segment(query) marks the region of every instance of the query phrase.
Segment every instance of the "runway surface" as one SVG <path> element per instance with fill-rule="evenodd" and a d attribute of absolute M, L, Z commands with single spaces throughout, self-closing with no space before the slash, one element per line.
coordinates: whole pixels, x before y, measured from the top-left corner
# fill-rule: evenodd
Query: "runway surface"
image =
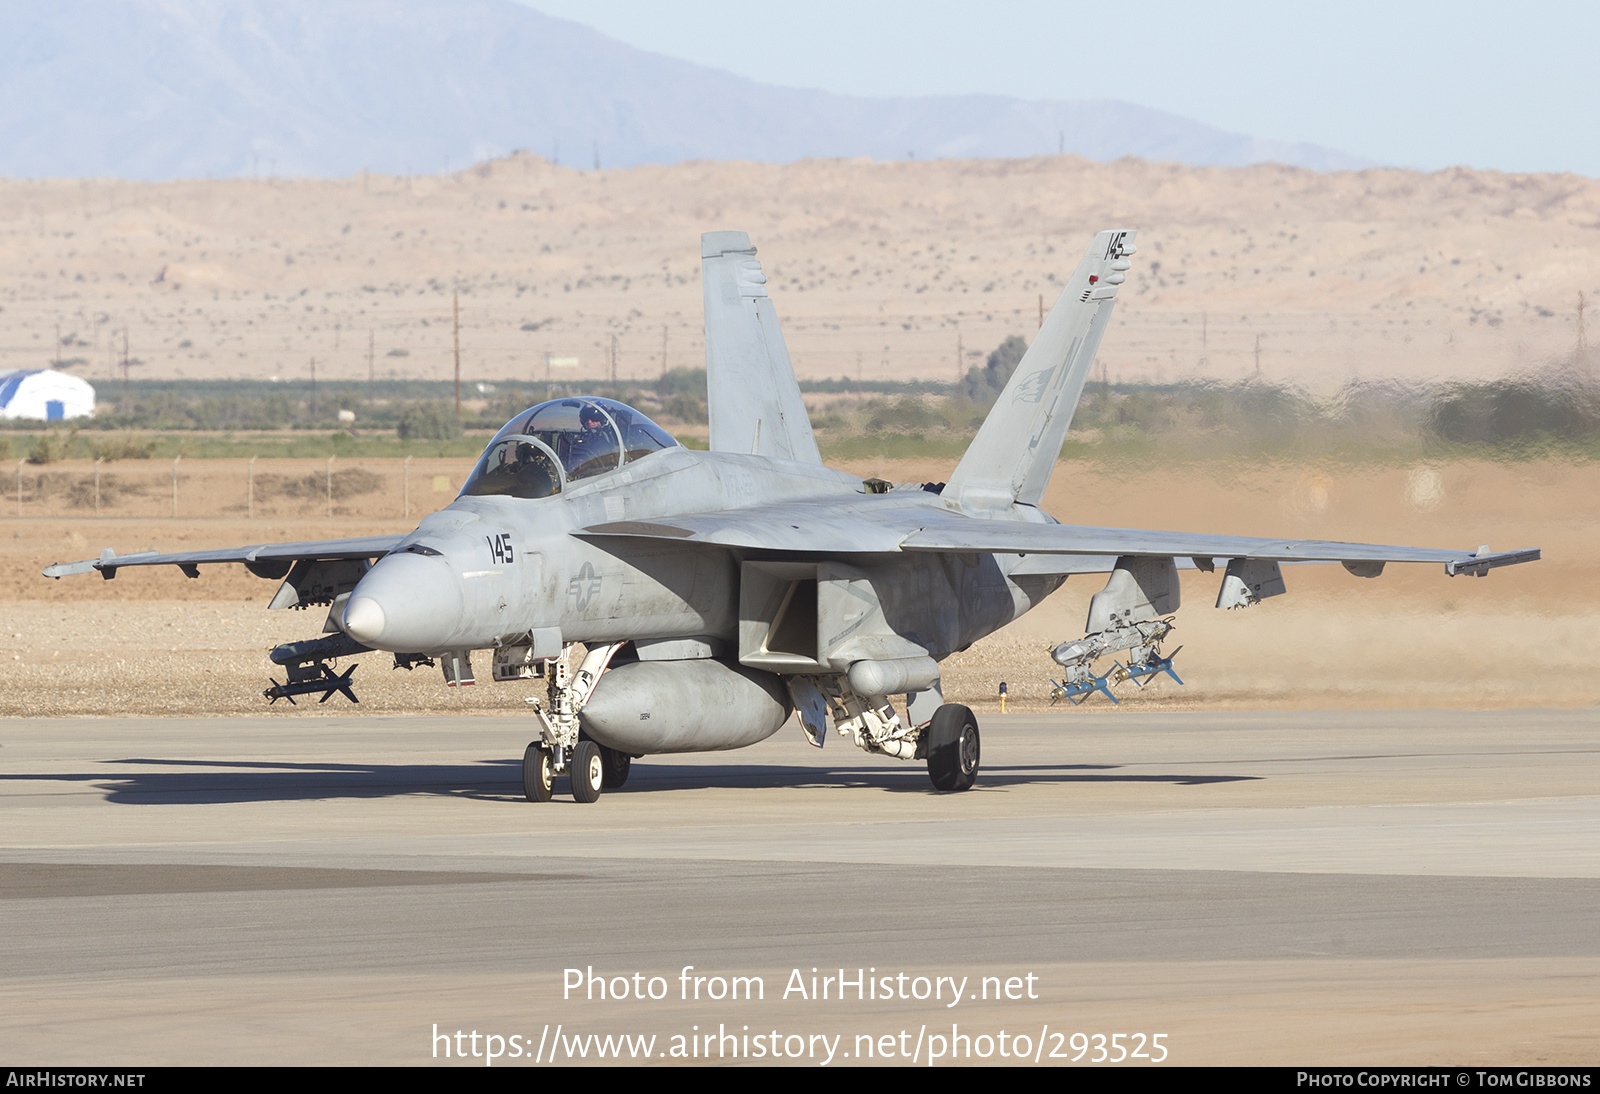
<path fill-rule="evenodd" d="M 740 753 L 637 760 L 627 787 L 591 805 L 526 803 L 519 792 L 526 720 L 358 717 L 6 720 L 0 732 L 0 1055 L 15 1063 L 482 1063 L 496 1035 L 504 1067 L 547 1062 L 557 1025 L 574 1054 L 590 1034 L 656 1035 L 647 1058 L 665 1064 L 710 1030 L 712 1060 L 815 1063 L 872 1061 L 925 1062 L 944 1038 L 942 1063 L 1013 1063 L 1023 1034 L 1030 1060 L 1077 1063 L 1156 1042 L 1173 1063 L 1593 1064 L 1600 1059 L 1600 721 L 1594 711 L 1134 714 L 1074 712 L 983 717 L 983 772 L 973 793 L 934 795 L 921 766 L 867 757 L 835 738 L 817 752 L 793 728 Z M 727 998 L 734 977 L 759 978 L 761 998 Z"/>

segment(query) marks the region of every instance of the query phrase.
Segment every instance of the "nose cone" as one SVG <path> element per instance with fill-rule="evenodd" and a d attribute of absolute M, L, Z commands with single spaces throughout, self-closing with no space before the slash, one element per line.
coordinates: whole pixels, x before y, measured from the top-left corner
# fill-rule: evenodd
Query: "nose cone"
<path fill-rule="evenodd" d="M 363 596 L 347 601 L 344 617 L 344 628 L 349 635 L 366 644 L 373 645 L 380 639 L 384 629 L 386 617 L 379 602 L 369 597 Z"/>
<path fill-rule="evenodd" d="M 343 620 L 344 629 L 352 638 L 374 648 L 397 652 L 422 653 L 448 648 L 451 637 L 460 627 L 463 603 L 459 579 L 442 557 L 403 553 L 381 558 L 360 581 L 346 604 Z"/>

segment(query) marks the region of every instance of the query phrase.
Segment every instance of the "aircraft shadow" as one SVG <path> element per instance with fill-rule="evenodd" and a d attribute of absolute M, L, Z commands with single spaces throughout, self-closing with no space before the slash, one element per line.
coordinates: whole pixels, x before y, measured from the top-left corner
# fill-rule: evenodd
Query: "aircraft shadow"
<path fill-rule="evenodd" d="M 924 764 L 885 760 L 883 765 L 825 767 L 739 764 L 650 766 L 646 761 L 636 761 L 628 785 L 621 792 L 709 788 L 858 787 L 893 792 L 933 793 Z M 1022 785 L 1081 783 L 1157 783 L 1178 786 L 1191 786 L 1259 780 L 1261 776 L 1119 773 L 1119 765 L 1010 765 L 981 768 L 974 790 Z"/>
<path fill-rule="evenodd" d="M 397 765 L 128 758 L 106 763 L 165 767 L 172 770 L 113 773 L 109 771 L 0 775 L 0 782 L 30 781 L 89 784 L 104 792 L 107 801 L 122 805 L 205 804 L 381 797 L 427 794 L 495 801 L 522 800 L 520 760 L 503 759 L 474 764 L 433 764 Z"/>
<path fill-rule="evenodd" d="M 107 771 L 0 775 L 0 781 L 88 784 L 103 792 L 108 803 L 136 805 L 204 804 L 384 797 L 424 794 L 503 802 L 523 802 L 520 760 L 504 759 L 472 764 L 396 765 L 130 758 L 107 763 L 169 769 L 115 774 Z M 933 793 L 924 766 L 853 765 L 833 767 L 763 764 L 652 765 L 643 761 L 635 763 L 627 787 L 607 793 L 641 793 L 717 788 L 854 787 L 896 793 Z M 1005 765 L 981 770 L 976 790 L 1046 783 L 1155 783 L 1184 786 L 1253 781 L 1260 776 L 1121 773 L 1116 765 Z M 557 778 L 556 794 L 567 794 L 565 778 Z"/>

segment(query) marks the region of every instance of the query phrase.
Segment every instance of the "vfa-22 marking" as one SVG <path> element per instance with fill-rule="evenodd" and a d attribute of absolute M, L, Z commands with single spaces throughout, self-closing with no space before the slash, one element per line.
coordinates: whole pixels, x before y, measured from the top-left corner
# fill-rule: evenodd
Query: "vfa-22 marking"
<path fill-rule="evenodd" d="M 514 562 L 514 552 L 511 535 L 507 532 L 503 532 L 496 535 L 485 537 L 488 544 L 492 561 L 501 564 L 510 564 Z"/>

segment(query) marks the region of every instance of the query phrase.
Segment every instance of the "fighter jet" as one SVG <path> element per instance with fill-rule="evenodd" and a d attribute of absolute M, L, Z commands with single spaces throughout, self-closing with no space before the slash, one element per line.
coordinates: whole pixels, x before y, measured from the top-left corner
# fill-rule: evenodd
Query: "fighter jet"
<path fill-rule="evenodd" d="M 549 801 L 557 775 L 569 775 L 572 797 L 585 803 L 624 783 L 634 757 L 736 749 L 773 736 L 795 713 L 808 740 L 820 748 L 831 728 L 868 753 L 924 764 L 939 791 L 970 789 L 980 771 L 980 727 L 970 708 L 942 700 L 939 662 L 1017 619 L 1076 574 L 1110 574 L 1090 604 L 1085 636 L 1055 649 L 1070 699 L 1110 689 L 1094 660 L 1127 649 L 1123 676 L 1177 675 L 1159 649 L 1179 605 L 1178 567 L 1222 572 L 1217 607 L 1236 608 L 1284 592 L 1281 562 L 1341 563 L 1355 577 L 1376 578 L 1387 563 L 1440 563 L 1452 577 L 1538 559 L 1540 552 L 1437 549 L 1087 527 L 1059 523 L 1039 507 L 1135 249 L 1133 230 L 1099 232 L 947 483 L 893 484 L 824 467 L 754 248 L 745 232 L 715 231 L 702 237 L 710 451 L 688 450 L 636 409 L 605 398 L 558 398 L 520 412 L 493 437 L 456 500 L 404 535 L 115 556 L 47 567 L 47 577 L 170 563 L 194 578 L 203 564 L 242 563 L 255 576 L 282 581 L 270 609 L 328 606 L 323 637 L 278 647 L 272 658 L 290 672 L 266 696 L 353 694 L 350 669 L 335 675 L 330 659 L 387 650 L 402 667 L 439 664 L 449 687 L 474 684 L 473 654 L 487 652 L 493 681 L 543 681 L 543 695 L 529 696 L 538 733 L 525 750 L 522 785 L 529 801 Z"/>

